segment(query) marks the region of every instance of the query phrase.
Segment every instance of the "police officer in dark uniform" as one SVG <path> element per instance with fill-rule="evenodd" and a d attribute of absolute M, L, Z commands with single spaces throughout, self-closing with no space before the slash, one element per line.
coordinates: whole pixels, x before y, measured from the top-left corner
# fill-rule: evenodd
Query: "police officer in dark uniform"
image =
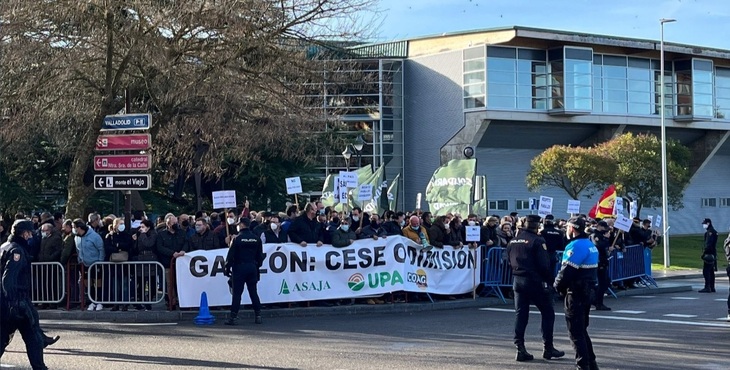
<path fill-rule="evenodd" d="M 609 227 L 606 221 L 599 221 L 593 233 L 590 237 L 591 241 L 597 248 L 599 255 L 599 259 L 597 271 L 597 278 L 598 284 L 593 303 L 598 311 L 609 311 L 612 309 L 604 304 L 604 296 L 610 284 L 610 280 L 608 268 L 609 266 L 609 256 L 612 250 L 612 241 Z"/>
<path fill-rule="evenodd" d="M 257 283 L 259 279 L 259 269 L 263 263 L 263 246 L 261 240 L 249 229 L 250 223 L 250 219 L 246 218 L 241 218 L 238 227 L 239 232 L 236 236 L 227 238 L 230 242 L 230 247 L 227 255 L 225 269 L 226 276 L 231 277 L 232 283 L 232 300 L 230 318 L 224 323 L 227 325 L 235 325 L 240 307 L 241 297 L 245 286 L 247 288 L 252 304 L 255 315 L 255 324 L 262 324 L 261 311 L 261 305 L 257 290 Z"/>
<path fill-rule="evenodd" d="M 550 214 L 545 216 L 543 229 L 540 231 L 539 235 L 545 239 L 550 265 L 550 270 L 553 274 L 554 277 L 557 272 L 558 261 L 556 251 L 560 251 L 564 250 L 565 244 L 564 242 L 565 238 L 564 232 L 557 227 L 554 222 L 554 216 Z"/>
<path fill-rule="evenodd" d="M 534 304 L 541 312 L 542 320 L 541 328 L 544 345 L 543 358 L 547 359 L 563 357 L 565 353 L 554 348 L 553 343 L 553 330 L 555 314 L 550 295 L 554 278 L 553 273 L 550 269 L 545 240 L 537 234 L 540 221 L 540 217 L 536 215 L 528 215 L 520 220 L 517 235 L 511 240 L 506 249 L 506 254 L 514 276 L 513 284 L 515 308 L 516 312 L 514 343 L 517 348 L 516 361 L 530 361 L 535 357 L 527 352 L 524 343 L 524 336 L 529 317 L 529 310 L 530 304 Z"/>
<path fill-rule="evenodd" d="M 577 369 L 584 370 L 597 370 L 596 357 L 593 350 L 592 343 L 587 331 L 591 302 L 591 291 L 595 286 L 597 278 L 598 256 L 598 250 L 585 232 L 585 222 L 584 218 L 572 217 L 567 224 L 566 236 L 572 241 L 566 246 L 563 256 L 561 269 L 554 282 L 554 286 L 558 292 L 565 296 L 565 303 L 564 308 L 569 336 L 576 354 Z"/>
<path fill-rule="evenodd" d="M 0 356 L 1 357 L 10 341 L 10 336 L 18 329 L 26 345 L 27 356 L 33 369 L 47 369 L 43 359 L 43 349 L 45 345 L 45 339 L 39 324 L 38 314 L 33 307 L 31 293 L 31 259 L 27 250 L 28 246 L 28 240 L 33 237 L 33 225 L 31 221 L 23 220 L 16 220 L 12 226 L 11 233 L 7 242 L 0 246 L 0 273 L 2 278 L 0 286 Z"/>

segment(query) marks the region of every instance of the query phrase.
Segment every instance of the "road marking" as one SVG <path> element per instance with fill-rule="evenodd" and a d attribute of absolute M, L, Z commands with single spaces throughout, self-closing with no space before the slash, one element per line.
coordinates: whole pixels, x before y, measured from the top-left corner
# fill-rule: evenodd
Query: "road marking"
<path fill-rule="evenodd" d="M 670 324 L 693 326 L 719 327 L 724 328 L 730 328 L 730 323 L 726 324 L 715 323 L 713 322 L 697 322 L 672 320 L 640 318 L 617 316 L 609 316 L 595 315 L 591 314 L 590 319 L 600 319 L 624 321 L 643 322 Z M 481 308 L 478 310 L 501 312 L 514 313 L 514 309 L 488 308 Z M 556 313 L 556 316 L 565 316 L 565 313 Z M 532 314 L 540 314 L 540 311 L 531 311 Z"/>
<path fill-rule="evenodd" d="M 664 317 L 684 318 L 693 318 L 697 317 L 697 315 L 679 314 L 665 314 Z"/>
<path fill-rule="evenodd" d="M 631 296 L 631 298 L 643 299 L 647 299 L 656 298 L 656 296 L 645 296 L 640 295 L 636 296 Z"/>
<path fill-rule="evenodd" d="M 97 322 L 75 321 L 64 321 L 44 320 L 40 320 L 40 323 L 44 324 L 57 325 L 81 325 L 96 326 L 100 325 L 121 326 L 129 326 L 133 327 L 148 326 L 176 326 L 179 324 L 175 322 L 173 323 L 129 323 L 107 322 Z"/>
<path fill-rule="evenodd" d="M 617 310 L 612 312 L 616 313 L 631 314 L 642 314 L 647 312 L 645 311 L 627 310 Z"/>
<path fill-rule="evenodd" d="M 671 297 L 671 299 L 678 300 L 696 300 L 700 298 L 696 297 Z"/>
<path fill-rule="evenodd" d="M 715 301 L 720 302 L 724 302 L 728 300 L 726 299 L 722 298 L 724 299 L 715 299 Z"/>

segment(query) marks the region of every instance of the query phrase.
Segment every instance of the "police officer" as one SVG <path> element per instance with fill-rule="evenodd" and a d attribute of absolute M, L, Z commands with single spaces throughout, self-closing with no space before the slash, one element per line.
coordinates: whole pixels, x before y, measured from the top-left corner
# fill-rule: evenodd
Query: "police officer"
<path fill-rule="evenodd" d="M 563 231 L 556 227 L 553 215 L 550 214 L 545 216 L 543 229 L 540 231 L 539 235 L 545 239 L 550 265 L 550 270 L 553 274 L 557 274 L 557 265 L 558 263 L 556 251 L 562 251 L 565 246 L 564 242 L 565 238 Z"/>
<path fill-rule="evenodd" d="M 542 319 L 541 329 L 544 345 L 543 358 L 547 359 L 563 357 L 565 353 L 554 348 L 553 343 L 553 330 L 555 314 L 549 292 L 552 288 L 554 277 L 553 273 L 549 268 L 549 260 L 544 239 L 537 235 L 540 219 L 538 215 L 528 215 L 520 220 L 518 226 L 519 230 L 516 236 L 511 240 L 506 249 L 506 254 L 514 276 L 513 284 L 515 308 L 516 312 L 514 343 L 517 348 L 516 361 L 528 361 L 533 360 L 534 356 L 527 352 L 524 343 L 524 335 L 528 321 L 530 304 L 534 304 L 541 313 Z"/>
<path fill-rule="evenodd" d="M 590 237 L 591 242 L 596 246 L 599 254 L 599 259 L 597 271 L 597 276 L 598 284 L 593 303 L 598 311 L 609 311 L 612 309 L 604 304 L 604 296 L 610 284 L 609 271 L 608 272 L 609 262 L 609 256 L 613 249 L 611 236 L 609 227 L 606 221 L 599 221 L 593 233 Z"/>
<path fill-rule="evenodd" d="M 38 317 L 31 300 L 31 261 L 28 251 L 28 240 L 33 237 L 33 225 L 31 221 L 23 220 L 16 220 L 12 226 L 11 233 L 7 242 L 0 246 L 0 272 L 2 279 L 0 286 L 0 358 L 10 341 L 10 336 L 18 329 L 26 345 L 27 356 L 33 369 L 47 369 L 43 359 L 43 349 L 46 341 L 39 325 Z"/>
<path fill-rule="evenodd" d="M 261 309 L 261 305 L 257 290 L 257 283 L 259 279 L 259 269 L 263 263 L 263 246 L 261 240 L 249 229 L 250 223 L 250 219 L 246 218 L 239 219 L 238 229 L 239 233 L 233 238 L 227 237 L 230 247 L 226 258 L 225 273 L 232 281 L 232 300 L 230 318 L 224 323 L 227 325 L 235 325 L 240 307 L 241 297 L 245 286 L 247 287 L 254 311 L 256 324 L 262 324 L 262 319 L 260 313 Z"/>
<path fill-rule="evenodd" d="M 596 283 L 598 262 L 598 250 L 590 240 L 585 232 L 585 222 L 584 218 L 572 217 L 567 224 L 566 236 L 571 240 L 564 251 L 561 269 L 555 280 L 554 286 L 558 292 L 565 296 L 565 315 L 570 339 L 576 352 L 577 369 L 586 370 L 597 370 L 596 357 L 593 350 L 592 343 L 587 331 L 591 302 L 590 294 Z"/>

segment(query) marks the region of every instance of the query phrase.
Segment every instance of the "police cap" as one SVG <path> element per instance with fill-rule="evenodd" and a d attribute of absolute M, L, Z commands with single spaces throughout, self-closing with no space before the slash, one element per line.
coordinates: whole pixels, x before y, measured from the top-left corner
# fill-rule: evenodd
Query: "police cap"
<path fill-rule="evenodd" d="M 568 220 L 567 224 L 581 231 L 585 229 L 586 224 L 585 219 L 578 217 L 572 217 Z"/>
<path fill-rule="evenodd" d="M 249 218 L 245 217 L 241 217 L 239 220 L 238 225 L 243 224 L 246 228 L 250 227 L 251 221 Z"/>
<path fill-rule="evenodd" d="M 27 231 L 32 232 L 34 231 L 33 224 L 31 221 L 25 220 L 16 220 L 13 224 L 11 230 L 11 234 L 15 236 L 21 236 L 23 232 Z"/>

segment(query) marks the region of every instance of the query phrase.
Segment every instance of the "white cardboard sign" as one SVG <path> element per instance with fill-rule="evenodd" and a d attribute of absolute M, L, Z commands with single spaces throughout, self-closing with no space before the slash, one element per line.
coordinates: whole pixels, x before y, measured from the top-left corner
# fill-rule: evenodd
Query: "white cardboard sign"
<path fill-rule="evenodd" d="M 466 241 L 469 242 L 479 242 L 480 240 L 480 227 L 478 226 L 466 226 Z"/>
<path fill-rule="evenodd" d="M 358 176 L 356 172 L 352 172 L 340 171 L 339 174 L 339 178 L 343 181 L 345 182 L 345 186 L 349 188 L 357 188 L 359 184 L 358 183 Z"/>
<path fill-rule="evenodd" d="M 303 192 L 303 190 L 300 177 L 294 177 L 290 178 L 285 178 L 287 190 L 287 194 L 291 195 L 292 194 L 298 194 Z"/>
<path fill-rule="evenodd" d="M 339 183 L 339 195 L 340 203 L 346 204 L 350 204 L 349 203 L 348 189 L 346 181 L 341 178 L 338 179 Z"/>
<path fill-rule="evenodd" d="M 655 221 L 655 227 L 657 227 L 658 228 L 662 226 L 662 216 L 658 215 L 657 215 Z"/>
<path fill-rule="evenodd" d="M 574 200 L 570 199 L 572 200 L 568 200 L 568 204 L 567 213 L 572 214 L 579 214 L 580 212 L 580 206 L 581 202 L 578 200 Z"/>
<path fill-rule="evenodd" d="M 544 196 L 540 196 L 540 201 L 539 206 L 538 213 L 541 217 L 545 217 L 547 215 L 552 213 L 553 198 L 551 197 Z"/>
<path fill-rule="evenodd" d="M 233 208 L 237 207 L 236 196 L 236 192 L 232 190 L 228 191 L 216 191 L 212 193 L 213 201 L 213 209 L 218 209 Z"/>
<path fill-rule="evenodd" d="M 638 202 L 634 201 L 631 201 L 630 204 L 630 215 L 629 217 L 633 219 L 635 217 L 637 217 L 638 209 Z"/>
<path fill-rule="evenodd" d="M 623 198 L 618 197 L 615 199 L 614 208 L 614 214 L 619 214 L 619 213 L 624 211 L 624 209 Z"/>
<path fill-rule="evenodd" d="M 616 219 L 614 225 L 614 227 L 625 232 L 629 231 L 632 225 L 632 219 L 626 217 L 620 214 L 616 216 Z"/>
<path fill-rule="evenodd" d="M 372 199 L 373 199 L 373 185 L 369 184 L 363 184 L 359 186 L 358 199 L 358 201 L 368 201 Z"/>

